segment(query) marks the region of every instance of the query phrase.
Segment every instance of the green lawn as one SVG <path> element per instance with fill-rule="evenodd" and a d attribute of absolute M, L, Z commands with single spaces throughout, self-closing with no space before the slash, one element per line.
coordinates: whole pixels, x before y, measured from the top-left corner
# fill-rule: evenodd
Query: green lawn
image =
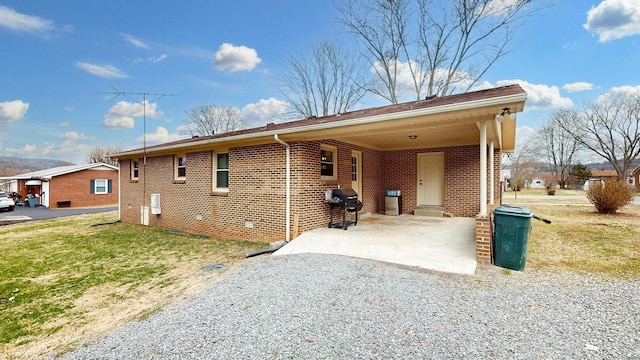
<path fill-rule="evenodd" d="M 173 296 L 190 288 L 182 283 L 212 269 L 225 268 L 243 258 L 246 252 L 265 245 L 249 242 L 221 241 L 212 239 L 171 234 L 160 229 L 120 223 L 98 226 L 91 225 L 116 220 L 117 214 L 113 212 L 94 215 L 87 215 L 10 225 L 0 227 L 0 348 L 10 353 L 30 345 L 32 341 L 50 337 L 71 327 L 80 328 L 94 326 L 96 322 L 103 321 L 111 306 L 128 302 L 136 304 L 123 312 L 127 318 L 148 315 L 169 299 L 161 299 L 162 295 Z"/>

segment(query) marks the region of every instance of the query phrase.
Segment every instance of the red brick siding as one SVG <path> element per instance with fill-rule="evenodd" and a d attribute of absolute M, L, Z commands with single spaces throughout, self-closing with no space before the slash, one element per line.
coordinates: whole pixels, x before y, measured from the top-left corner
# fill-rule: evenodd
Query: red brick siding
<path fill-rule="evenodd" d="M 468 146 L 425 149 L 416 149 L 385 152 L 383 156 L 383 188 L 401 190 L 402 196 L 402 213 L 412 213 L 416 207 L 417 197 L 417 163 L 418 154 L 425 153 L 440 152 L 444 153 L 444 204 L 446 211 L 456 216 L 473 217 L 479 213 L 480 183 L 480 160 L 479 145 Z M 500 151 L 496 150 L 494 154 L 494 185 L 496 201 L 499 201 Z M 490 176 L 489 169 L 486 176 Z M 487 181 L 487 187 L 491 182 Z"/>
<path fill-rule="evenodd" d="M 139 160 L 139 181 L 130 182 L 130 161 L 121 160 L 122 194 L 122 222 L 140 223 L 140 205 L 150 206 L 150 194 L 159 192 L 161 199 L 162 215 L 149 215 L 149 225 L 224 238 L 266 241 L 285 239 L 286 159 L 286 147 L 276 143 L 263 145 L 229 149 L 229 192 L 225 194 L 212 193 L 212 151 L 187 153 L 187 176 L 184 182 L 174 182 L 173 156 L 148 157 L 146 166 Z M 414 210 L 416 199 L 417 153 L 439 151 L 445 153 L 445 207 L 456 216 L 474 217 L 479 212 L 479 198 L 479 146 L 383 152 L 331 140 L 327 141 L 291 142 L 291 225 L 295 216 L 299 217 L 299 232 L 327 226 L 330 208 L 323 203 L 325 191 L 339 187 L 351 187 L 351 151 L 356 150 L 362 151 L 363 212 L 379 213 L 384 211 L 384 193 L 386 189 L 400 189 L 403 193 L 403 212 L 408 213 Z M 319 157 L 321 143 L 337 146 L 337 180 L 327 181 L 320 180 Z M 499 152 L 496 152 L 496 179 L 499 180 Z M 246 227 L 245 222 L 253 223 L 253 228 Z"/>
<path fill-rule="evenodd" d="M 118 170 L 102 170 L 88 169 L 72 173 L 53 177 L 49 182 L 49 194 L 44 195 L 49 197 L 49 208 L 57 208 L 57 201 L 71 201 L 71 207 L 91 207 L 117 205 L 118 201 Z M 90 181 L 95 179 L 104 179 L 111 180 L 112 184 L 112 192 L 108 194 L 90 194 Z"/>

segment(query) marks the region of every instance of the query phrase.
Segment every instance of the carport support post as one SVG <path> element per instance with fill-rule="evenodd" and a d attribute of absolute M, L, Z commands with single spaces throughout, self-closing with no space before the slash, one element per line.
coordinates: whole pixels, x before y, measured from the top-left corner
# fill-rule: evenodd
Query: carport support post
<path fill-rule="evenodd" d="M 495 174 L 494 167 L 494 148 L 495 146 L 493 138 L 489 143 L 489 204 L 494 206 L 495 202 L 495 192 L 494 188 L 495 184 L 494 178 Z"/>
<path fill-rule="evenodd" d="M 480 125 L 480 213 L 479 215 L 483 216 L 487 216 L 487 131 L 486 122 L 482 122 L 478 125 Z"/>
<path fill-rule="evenodd" d="M 486 122 L 479 123 L 480 135 L 480 212 L 476 217 L 476 260 L 478 264 L 491 264 L 491 240 L 490 219 L 487 215 L 487 133 Z"/>

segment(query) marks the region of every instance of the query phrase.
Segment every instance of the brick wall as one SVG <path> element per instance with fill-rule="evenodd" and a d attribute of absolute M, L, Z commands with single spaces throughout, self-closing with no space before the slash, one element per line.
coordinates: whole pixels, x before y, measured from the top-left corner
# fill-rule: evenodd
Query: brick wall
<path fill-rule="evenodd" d="M 53 177 L 49 182 L 49 197 L 49 208 L 57 208 L 57 201 L 71 201 L 71 207 L 85 207 L 108 206 L 117 205 L 118 201 L 118 170 L 106 170 L 88 169 L 72 173 Z M 90 194 L 90 182 L 95 179 L 104 179 L 111 180 L 112 184 L 112 192 L 107 194 Z"/>
<path fill-rule="evenodd" d="M 212 191 L 213 151 L 187 153 L 187 175 L 185 181 L 174 181 L 173 156 L 148 157 L 146 166 L 139 160 L 139 181 L 130 181 L 130 163 L 126 160 L 121 161 L 122 193 L 122 221 L 140 224 L 140 205 L 150 206 L 150 193 L 160 193 L 162 211 L 160 215 L 149 215 L 149 225 L 222 238 L 268 241 L 285 239 L 286 151 L 284 145 L 272 144 L 229 149 L 229 192 L 221 193 Z M 383 152 L 332 140 L 328 141 L 291 142 L 291 225 L 296 215 L 299 219 L 299 232 L 327 226 L 330 208 L 323 202 L 325 191 L 339 187 L 351 187 L 351 152 L 356 149 L 362 152 L 363 212 L 380 213 L 384 211 L 384 193 L 386 189 L 400 189 L 403 193 L 403 212 L 408 213 L 414 210 L 416 199 L 417 154 L 425 152 L 445 152 L 445 207 L 456 216 L 475 217 L 479 210 L 478 200 L 479 196 L 479 146 Z M 319 172 L 319 157 L 321 143 L 337 146 L 337 180 L 322 181 Z M 499 164 L 500 154 L 496 151 L 496 195 L 499 196 Z"/>
<path fill-rule="evenodd" d="M 417 158 L 419 153 L 427 153 L 440 152 L 444 153 L 444 205 L 447 212 L 460 217 L 474 217 L 479 213 L 480 183 L 480 159 L 479 146 L 473 144 L 472 146 L 452 147 L 425 149 L 416 149 L 385 152 L 383 156 L 383 189 L 397 189 L 402 191 L 402 213 L 412 213 L 417 205 Z M 500 159 L 500 150 L 495 150 L 494 155 L 494 185 L 496 201 L 499 201 Z M 491 176 L 488 168 L 486 176 Z M 490 186 L 489 180 L 486 186 Z"/>

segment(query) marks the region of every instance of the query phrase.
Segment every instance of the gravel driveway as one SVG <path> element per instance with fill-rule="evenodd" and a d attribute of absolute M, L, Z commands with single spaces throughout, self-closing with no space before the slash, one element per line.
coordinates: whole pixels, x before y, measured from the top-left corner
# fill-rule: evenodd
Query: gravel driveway
<path fill-rule="evenodd" d="M 223 279 L 195 298 L 173 305 L 143 321 L 132 323 L 95 342 L 67 354 L 63 359 L 359 359 L 412 359 L 425 358 L 448 359 L 474 358 L 513 359 L 619 359 L 640 357 L 640 283 L 563 273 L 559 274 L 528 270 L 506 274 L 493 267 L 481 268 L 476 276 L 452 275 L 408 269 L 367 260 L 328 255 L 300 254 L 279 257 L 263 256 L 249 259 L 240 267 L 227 273 Z"/>

